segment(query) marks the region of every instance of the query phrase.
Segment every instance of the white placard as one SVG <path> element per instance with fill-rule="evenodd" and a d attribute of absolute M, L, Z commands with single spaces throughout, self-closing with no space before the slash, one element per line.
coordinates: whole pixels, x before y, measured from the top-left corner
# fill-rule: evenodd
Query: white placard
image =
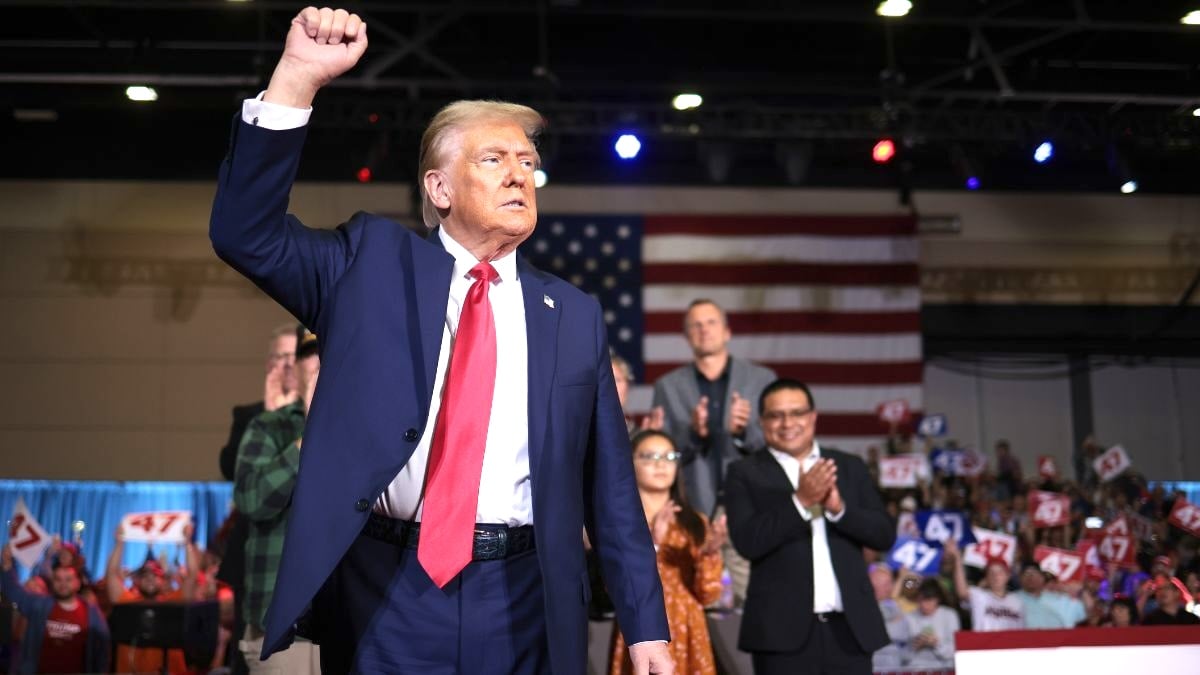
<path fill-rule="evenodd" d="M 1004 533 L 981 528 L 973 527 L 973 531 L 977 540 L 976 544 L 968 544 L 963 550 L 963 564 L 981 568 L 985 568 L 989 560 L 996 559 L 1004 560 L 1011 569 L 1014 564 L 1017 545 L 1017 540 L 1015 536 Z"/>
<path fill-rule="evenodd" d="M 1130 458 L 1122 446 L 1116 444 L 1093 461 L 1093 466 L 1097 474 L 1103 482 L 1109 482 L 1131 466 Z"/>
<path fill-rule="evenodd" d="M 148 512 L 130 513 L 123 517 L 121 523 L 123 530 L 123 540 L 128 541 L 164 543 L 183 543 L 187 540 L 184 535 L 184 527 L 191 522 L 191 511 L 161 511 L 159 512 Z"/>
<path fill-rule="evenodd" d="M 41 526 L 28 509 L 22 497 L 19 496 L 15 505 L 13 516 L 9 526 L 9 539 L 8 543 L 16 560 L 23 566 L 27 568 L 32 568 L 40 562 L 51 543 L 51 537 Z"/>
<path fill-rule="evenodd" d="M 891 457 L 884 457 L 879 459 L 879 486 L 886 488 L 903 488 L 916 487 L 921 458 L 911 455 L 900 455 Z"/>

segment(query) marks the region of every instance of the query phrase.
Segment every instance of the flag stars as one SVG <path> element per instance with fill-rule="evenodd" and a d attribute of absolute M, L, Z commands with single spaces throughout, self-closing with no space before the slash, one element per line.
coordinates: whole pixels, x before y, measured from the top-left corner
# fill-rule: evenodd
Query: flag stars
<path fill-rule="evenodd" d="M 547 252 L 549 248 L 549 243 L 542 239 L 538 239 L 534 244 L 535 250 L 539 253 L 543 253 Z"/>
<path fill-rule="evenodd" d="M 592 272 L 596 271 L 598 267 L 598 261 L 594 258 L 587 258 L 584 262 L 585 271 Z"/>
<path fill-rule="evenodd" d="M 616 322 L 616 313 L 611 310 L 606 310 L 604 313 L 604 317 L 605 323 L 610 325 Z"/>
<path fill-rule="evenodd" d="M 583 230 L 585 236 L 589 238 L 594 238 L 598 235 L 598 230 L 597 226 L 593 223 L 588 223 Z"/>
<path fill-rule="evenodd" d="M 615 252 L 615 245 L 610 242 L 606 241 L 601 244 L 600 249 L 602 254 L 606 256 L 612 256 Z"/>
<path fill-rule="evenodd" d="M 630 307 L 633 303 L 633 298 L 631 294 L 627 293 L 622 293 L 618 298 L 618 302 L 621 306 L 626 307 Z"/>
<path fill-rule="evenodd" d="M 561 256 L 557 256 L 550 262 L 553 269 L 561 271 L 565 268 L 565 260 Z"/>
<path fill-rule="evenodd" d="M 582 274 L 574 274 L 570 276 L 570 282 L 577 287 L 582 286 L 584 280 Z"/>
<path fill-rule="evenodd" d="M 617 263 L 617 267 L 619 271 L 623 272 L 627 272 L 631 270 L 632 265 L 631 261 L 627 258 L 620 258 Z"/>
<path fill-rule="evenodd" d="M 626 224 L 622 223 L 617 227 L 616 232 L 617 236 L 622 239 L 626 239 L 630 237 L 632 233 L 630 227 Z"/>
<path fill-rule="evenodd" d="M 602 281 L 603 285 L 607 289 L 614 289 L 617 284 L 617 279 L 613 276 L 609 275 L 604 277 Z"/>
<path fill-rule="evenodd" d="M 622 327 L 618 332 L 618 337 L 620 341 L 625 342 L 629 342 L 632 338 L 632 330 L 626 327 Z"/>
<path fill-rule="evenodd" d="M 552 234 L 556 236 L 560 236 L 564 233 L 565 229 L 564 224 L 560 221 L 554 221 L 551 225 L 550 230 Z"/>
<path fill-rule="evenodd" d="M 567 250 L 570 254 L 575 255 L 579 255 L 582 250 L 582 244 L 577 240 L 571 240 L 567 245 Z"/>

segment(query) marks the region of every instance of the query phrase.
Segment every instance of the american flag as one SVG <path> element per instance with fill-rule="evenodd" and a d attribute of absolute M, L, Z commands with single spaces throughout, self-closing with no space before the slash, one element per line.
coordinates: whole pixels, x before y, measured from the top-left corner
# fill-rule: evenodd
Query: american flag
<path fill-rule="evenodd" d="M 596 297 L 603 307 L 611 346 L 631 363 L 640 384 L 631 390 L 628 414 L 648 413 L 655 379 L 692 358 L 682 332 L 682 315 L 693 298 L 711 298 L 727 311 L 733 335 L 730 350 L 734 356 L 748 359 L 810 384 L 820 413 L 817 434 L 823 443 L 857 453 L 879 443 L 888 430 L 875 413 L 879 403 L 903 399 L 914 412 L 922 409 L 922 364 L 916 219 L 905 216 L 858 216 L 542 215 L 535 233 L 521 248 L 536 267 L 552 272 Z"/>

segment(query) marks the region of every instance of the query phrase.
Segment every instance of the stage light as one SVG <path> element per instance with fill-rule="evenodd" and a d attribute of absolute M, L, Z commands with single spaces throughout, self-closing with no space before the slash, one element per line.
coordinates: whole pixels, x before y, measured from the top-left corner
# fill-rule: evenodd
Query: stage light
<path fill-rule="evenodd" d="M 913 4 L 910 0 L 885 0 L 877 6 L 876 14 L 880 16 L 893 18 L 906 16 L 912 8 Z"/>
<path fill-rule="evenodd" d="M 968 190 L 977 190 L 981 187 L 980 181 L 978 177 L 973 175 L 966 178 L 965 185 Z"/>
<path fill-rule="evenodd" d="M 1189 12 L 1180 19 L 1180 23 L 1187 25 L 1200 25 L 1200 10 L 1194 10 Z"/>
<path fill-rule="evenodd" d="M 536 169 L 534 172 L 534 182 L 535 188 L 540 188 L 545 186 L 548 181 L 548 177 L 545 171 L 541 169 Z"/>
<path fill-rule="evenodd" d="M 642 144 L 635 134 L 622 134 L 616 141 L 614 145 L 615 151 L 620 158 L 626 160 L 633 159 L 639 154 Z"/>
<path fill-rule="evenodd" d="M 1053 144 L 1049 141 L 1044 141 L 1035 149 L 1034 156 L 1035 161 L 1040 164 L 1047 162 L 1048 160 L 1052 158 L 1054 150 Z"/>
<path fill-rule="evenodd" d="M 156 90 L 148 86 L 129 86 L 125 91 L 126 95 L 130 100 L 142 102 L 149 102 L 156 101 L 158 97 Z"/>
<path fill-rule="evenodd" d="M 872 151 L 872 158 L 876 163 L 883 164 L 889 162 L 895 155 L 895 143 L 890 139 L 882 139 L 875 144 Z"/>
<path fill-rule="evenodd" d="M 1123 194 L 1131 194 L 1137 191 L 1139 186 L 1137 181 L 1132 179 L 1125 181 L 1121 186 L 1119 191 Z"/>
<path fill-rule="evenodd" d="M 1103 527 L 1104 523 L 1103 519 L 1099 517 L 1092 516 L 1085 519 L 1085 528 L 1090 529 L 1099 529 Z"/>
<path fill-rule="evenodd" d="M 372 179 L 372 170 L 368 167 L 364 166 L 359 169 L 356 173 L 357 180 L 361 183 L 369 183 Z"/>
<path fill-rule="evenodd" d="M 697 108 L 704 102 L 700 95 L 692 93 L 683 93 L 674 97 L 672 104 L 675 109 L 680 111 Z"/>
<path fill-rule="evenodd" d="M 1192 112 L 1192 116 L 1196 117 L 1200 117 L 1200 107 L 1196 108 L 1194 108 Z"/>

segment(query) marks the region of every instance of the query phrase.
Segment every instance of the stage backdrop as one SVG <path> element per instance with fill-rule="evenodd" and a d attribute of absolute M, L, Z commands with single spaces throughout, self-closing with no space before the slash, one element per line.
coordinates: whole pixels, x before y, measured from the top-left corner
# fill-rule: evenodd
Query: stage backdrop
<path fill-rule="evenodd" d="M 101 577 L 114 544 L 117 525 L 126 513 L 169 510 L 187 510 L 192 512 L 196 531 L 195 540 L 204 548 L 230 512 L 233 484 L 225 482 L 144 482 L 0 480 L 0 512 L 6 520 L 11 519 L 17 499 L 22 496 L 30 511 L 48 533 L 60 535 L 66 541 L 73 540 L 73 523 L 81 520 L 85 525 L 80 542 L 93 580 Z M 136 568 L 145 560 L 148 549 L 145 543 L 130 542 L 125 545 L 123 567 Z M 182 546 L 174 545 L 157 545 L 153 551 L 155 557 L 165 550 L 169 561 L 183 560 Z M 27 578 L 28 570 L 21 570 L 21 579 Z"/>
<path fill-rule="evenodd" d="M 923 405 L 918 244 L 915 219 L 904 216 L 831 216 L 695 215 L 595 216 L 542 214 L 534 235 L 520 248 L 535 266 L 560 276 L 596 297 L 604 308 L 611 346 L 633 365 L 639 384 L 631 392 L 628 413 L 641 415 L 649 410 L 654 380 L 692 358 L 682 330 L 683 314 L 691 300 L 708 297 L 726 309 L 732 330 L 732 353 L 811 384 L 820 413 L 818 436 L 827 444 L 860 453 L 869 445 L 879 445 L 888 430 L 875 415 L 879 403 L 904 399 L 915 413 Z"/>

